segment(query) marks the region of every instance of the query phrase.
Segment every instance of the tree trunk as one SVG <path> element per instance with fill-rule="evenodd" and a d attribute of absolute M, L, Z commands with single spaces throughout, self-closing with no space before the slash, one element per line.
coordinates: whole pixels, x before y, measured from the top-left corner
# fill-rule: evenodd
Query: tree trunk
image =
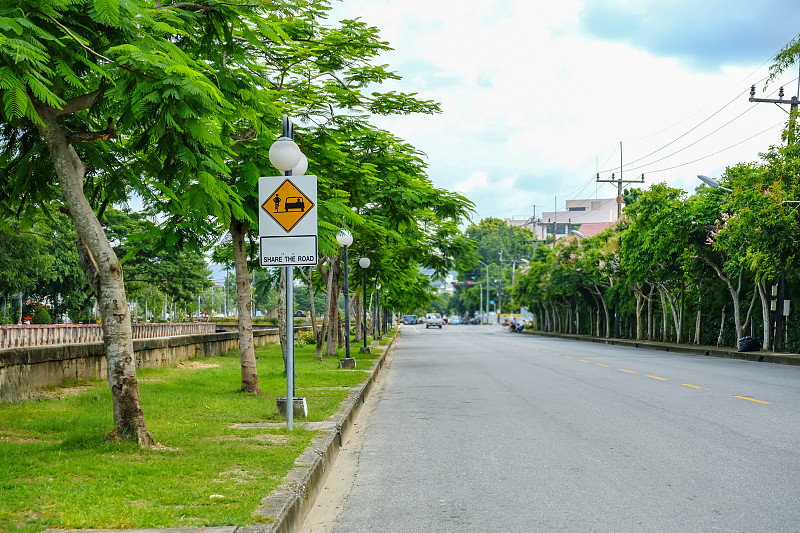
<path fill-rule="evenodd" d="M 600 311 L 601 304 L 600 303 L 597 296 L 590 286 L 589 288 L 589 292 L 593 299 L 595 303 L 595 327 L 590 329 L 590 334 L 594 334 L 596 337 L 600 337 L 601 318 Z M 591 317 L 591 311 L 590 314 Z"/>
<path fill-rule="evenodd" d="M 551 332 L 553 331 L 553 326 L 551 323 L 550 311 L 546 303 L 542 301 L 541 308 L 541 326 L 544 331 Z"/>
<path fill-rule="evenodd" d="M 728 289 L 733 305 L 734 318 L 737 340 L 743 336 L 743 331 L 744 327 L 741 318 L 741 308 L 740 297 L 742 282 L 742 273 L 739 274 L 738 279 L 738 286 L 734 289 L 731 278 L 726 274 L 724 272 L 721 267 L 717 265 L 708 259 L 705 259 L 706 263 L 713 269 L 726 286 Z"/>
<path fill-rule="evenodd" d="M 280 267 L 280 277 L 278 299 L 277 309 L 278 315 L 278 320 L 279 338 L 281 346 L 281 350 L 284 366 L 284 375 L 286 375 L 288 366 L 287 355 L 288 346 L 287 329 L 286 296 L 286 268 Z"/>
<path fill-rule="evenodd" d="M 327 298 L 327 309 L 326 314 L 330 317 L 329 321 L 327 345 L 325 354 L 328 356 L 335 356 L 339 337 L 339 310 L 338 303 L 340 288 L 342 268 L 342 256 L 338 255 L 330 259 L 329 264 L 329 278 Z"/>
<path fill-rule="evenodd" d="M 605 337 L 610 339 L 611 335 L 611 325 L 610 314 L 608 306 L 603 293 L 598 286 L 593 286 L 592 289 L 595 293 L 602 307 L 605 319 Z M 599 327 L 598 329 L 598 337 L 599 335 Z"/>
<path fill-rule="evenodd" d="M 360 292 L 356 291 L 353 298 L 353 310 L 355 314 L 355 331 L 354 340 L 358 343 L 363 342 L 364 338 L 365 322 L 363 321 L 364 305 L 363 299 Z"/>
<path fill-rule="evenodd" d="M 551 305 L 554 326 L 553 331 L 559 333 L 563 332 L 561 316 L 558 309 L 558 304 L 554 301 Z"/>
<path fill-rule="evenodd" d="M 565 326 L 565 331 L 571 334 L 573 331 L 573 326 L 572 307 L 568 304 L 563 305 L 563 311 Z"/>
<path fill-rule="evenodd" d="M 673 317 L 673 327 L 674 325 L 676 335 L 675 340 L 678 343 L 682 343 L 683 339 L 682 335 L 683 317 L 683 296 L 685 292 L 685 287 L 682 282 L 677 296 L 665 285 L 659 285 L 662 293 L 662 298 L 666 298 Z"/>
<path fill-rule="evenodd" d="M 633 284 L 632 289 L 634 293 L 636 304 L 636 340 L 642 340 L 643 336 L 643 326 L 642 315 L 646 298 L 643 291 L 643 284 L 638 282 Z"/>
<path fill-rule="evenodd" d="M 696 315 L 695 331 L 694 342 L 698 346 L 701 342 L 701 318 L 702 318 L 701 314 L 702 292 L 698 296 L 698 301 L 697 306 L 698 304 Z"/>
<path fill-rule="evenodd" d="M 654 327 L 653 300 L 653 296 L 654 288 L 651 283 L 649 294 L 647 298 L 647 333 L 646 338 L 648 341 L 652 341 L 654 337 Z"/>
<path fill-rule="evenodd" d="M 112 396 L 114 428 L 108 436 L 108 440 L 136 439 L 141 446 L 154 446 L 154 440 L 146 426 L 139 396 L 135 354 L 133 349 L 132 326 L 125 291 L 122 267 L 100 223 L 84 195 L 83 187 L 86 167 L 74 149 L 68 142 L 66 133 L 57 122 L 58 111 L 39 105 L 36 109 L 43 123 L 38 127 L 47 144 L 70 215 L 76 227 L 78 251 L 81 265 L 98 301 L 108 370 L 108 378 Z"/>
<path fill-rule="evenodd" d="M 768 350 L 771 345 L 771 335 L 772 327 L 770 316 L 770 301 L 769 290 L 767 284 L 763 282 L 759 282 L 757 285 L 759 295 L 761 300 L 763 329 L 763 335 L 762 350 Z"/>
<path fill-rule="evenodd" d="M 723 340 L 724 329 L 726 318 L 726 313 L 725 309 L 727 308 L 723 305 L 721 316 L 721 320 L 717 343 L 717 346 L 722 346 Z"/>
<path fill-rule="evenodd" d="M 659 291 L 661 303 L 662 311 L 662 342 L 668 342 L 668 310 L 664 292 L 664 289 L 659 285 Z"/>
<path fill-rule="evenodd" d="M 259 386 L 256 362 L 254 351 L 253 331 L 250 286 L 247 263 L 246 236 L 249 225 L 232 217 L 230 227 L 232 242 L 237 293 L 238 321 L 238 333 L 241 371 L 241 391 L 260 395 L 261 391 Z"/>
<path fill-rule="evenodd" d="M 317 324 L 317 319 L 314 296 L 315 296 L 312 277 L 313 267 L 308 267 L 308 273 L 301 266 L 300 271 L 307 283 L 310 303 L 310 310 L 312 330 L 315 341 L 315 358 L 319 361 L 323 360 L 322 346 L 328 321 L 327 313 L 321 326 Z M 317 268 L 320 272 L 324 274 L 320 269 L 320 263 Z M 323 258 L 321 262 L 325 260 Z"/>
<path fill-rule="evenodd" d="M 346 336 L 346 331 L 344 328 L 344 324 L 345 320 L 343 314 L 344 313 L 337 313 L 337 326 L 338 330 L 337 339 L 337 349 L 341 350 L 345 348 L 345 342 L 349 341 Z"/>

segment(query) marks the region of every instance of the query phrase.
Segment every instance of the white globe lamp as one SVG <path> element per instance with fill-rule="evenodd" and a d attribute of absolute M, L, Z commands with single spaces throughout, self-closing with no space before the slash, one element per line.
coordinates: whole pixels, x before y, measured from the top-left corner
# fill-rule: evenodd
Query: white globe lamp
<path fill-rule="evenodd" d="M 308 160 L 306 156 L 301 152 L 299 161 L 296 166 L 291 169 L 291 176 L 304 176 L 308 168 Z"/>
<path fill-rule="evenodd" d="M 288 171 L 293 169 L 299 164 L 302 154 L 298 146 L 294 141 L 287 137 L 282 137 L 272 144 L 269 150 L 269 160 L 274 167 L 281 171 Z"/>
<path fill-rule="evenodd" d="M 337 242 L 342 246 L 350 246 L 353 242 L 353 238 L 352 233 L 348 230 L 343 228 L 339 232 L 336 237 Z"/>

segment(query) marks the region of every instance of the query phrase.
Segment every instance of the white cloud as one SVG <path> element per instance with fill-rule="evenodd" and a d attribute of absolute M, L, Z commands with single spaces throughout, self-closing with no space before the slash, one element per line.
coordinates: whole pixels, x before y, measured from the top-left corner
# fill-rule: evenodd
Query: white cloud
<path fill-rule="evenodd" d="M 758 152 L 779 141 L 779 128 L 717 155 L 710 155 L 786 119 L 778 108 L 747 102 L 746 89 L 766 76 L 766 65 L 730 66 L 703 73 L 686 67 L 678 58 L 657 57 L 631 44 L 606 41 L 580 33 L 580 17 L 584 2 L 496 1 L 347 0 L 333 11 L 335 19 L 358 17 L 379 28 L 382 36 L 395 49 L 380 59 L 405 78 L 386 87 L 417 93 L 423 98 L 442 102 L 443 114 L 431 116 L 376 117 L 376 123 L 403 138 L 426 154 L 431 176 L 437 186 L 461 191 L 477 204 L 478 218 L 529 213 L 531 205 L 547 204 L 550 210 L 555 195 L 561 204 L 574 193 L 594 197 L 597 187 L 589 183 L 598 170 L 619 173 L 619 143 L 623 140 L 624 176 L 632 178 L 645 172 L 648 184 L 663 181 L 690 191 L 697 185 L 696 174 L 719 175 L 726 165 L 755 160 Z M 616 195 L 614 186 L 602 185 L 596 193 L 603 198 Z M 661 150 L 637 163 L 631 163 L 664 146 Z M 733 104 L 711 116 L 731 100 Z"/>

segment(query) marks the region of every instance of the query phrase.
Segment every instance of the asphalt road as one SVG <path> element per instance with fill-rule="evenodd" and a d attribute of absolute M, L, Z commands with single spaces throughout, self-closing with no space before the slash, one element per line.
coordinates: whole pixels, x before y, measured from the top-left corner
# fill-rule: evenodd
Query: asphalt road
<path fill-rule="evenodd" d="M 419 326 L 403 326 L 383 394 L 367 426 L 353 487 L 333 527 L 334 533 L 383 532 L 675 531 L 800 532 L 800 367 L 795 367 L 618 347 L 511 333 L 498 327 L 454 326 L 427 330 Z"/>

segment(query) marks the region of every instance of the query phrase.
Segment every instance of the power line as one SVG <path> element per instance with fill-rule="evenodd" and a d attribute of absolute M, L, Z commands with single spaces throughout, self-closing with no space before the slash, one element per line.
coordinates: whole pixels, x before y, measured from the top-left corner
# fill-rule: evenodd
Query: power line
<path fill-rule="evenodd" d="M 739 118 L 753 109 L 753 107 L 750 107 L 726 123 L 690 144 L 672 153 L 650 162 L 645 165 L 641 165 L 637 167 L 630 168 L 626 170 L 632 171 L 641 169 L 669 158 L 691 147 L 713 135 Z"/>
<path fill-rule="evenodd" d="M 646 155 L 627 163 L 626 167 L 630 165 L 634 164 L 655 154 L 666 148 L 689 134 L 710 120 L 719 113 L 739 99 L 740 96 L 746 92 L 743 92 L 738 94 L 726 104 L 704 120 L 699 123 L 671 141 Z M 735 118 L 738 118 L 745 113 L 742 113 Z M 632 169 L 628 168 L 628 170 L 635 170 L 635 168 Z M 748 108 L 749 112 L 752 108 Z M 731 123 L 729 121 L 726 125 Z"/>
<path fill-rule="evenodd" d="M 709 133 L 687 145 L 667 155 L 643 165 L 632 167 L 630 165 L 643 160 L 664 149 L 687 135 L 712 118 L 735 101 L 735 99 L 727 103 L 710 116 L 689 130 L 670 142 L 644 156 L 623 165 L 621 168 L 628 171 L 634 171 L 642 169 L 646 169 L 652 164 L 657 163 L 674 156 L 696 145 L 734 122 L 753 109 L 749 107 L 744 111 Z M 707 156 L 704 156 L 696 160 L 702 160 L 721 152 L 717 151 Z M 679 164 L 669 168 L 677 168 L 685 164 Z M 606 173 L 615 169 L 608 169 L 600 172 Z M 795 78 L 788 83 L 792 83 L 799 78 Z M 731 146 L 736 146 L 742 143 L 738 143 Z M 654 171 L 647 171 L 648 174 Z M 775 126 L 771 126 L 770 129 Z"/>
<path fill-rule="evenodd" d="M 746 142 L 767 132 L 772 130 L 778 126 L 782 126 L 784 122 L 779 122 L 745 139 L 727 147 L 710 154 L 685 163 L 683 163 L 670 167 L 657 170 L 652 170 L 648 171 L 648 174 L 653 174 L 666 171 L 671 170 L 692 164 L 714 156 L 733 148 Z"/>
<path fill-rule="evenodd" d="M 667 127 L 657 132 L 634 139 L 630 141 L 637 141 L 653 137 L 667 131 L 685 122 L 704 111 L 709 106 L 707 105 L 694 113 L 670 126 Z M 734 88 L 747 81 L 747 80 L 751 80 L 752 76 L 761 69 L 768 63 L 777 57 L 777 53 L 771 56 L 754 69 L 746 76 L 734 85 Z M 755 83 L 760 83 L 770 77 L 768 76 L 764 76 Z"/>

